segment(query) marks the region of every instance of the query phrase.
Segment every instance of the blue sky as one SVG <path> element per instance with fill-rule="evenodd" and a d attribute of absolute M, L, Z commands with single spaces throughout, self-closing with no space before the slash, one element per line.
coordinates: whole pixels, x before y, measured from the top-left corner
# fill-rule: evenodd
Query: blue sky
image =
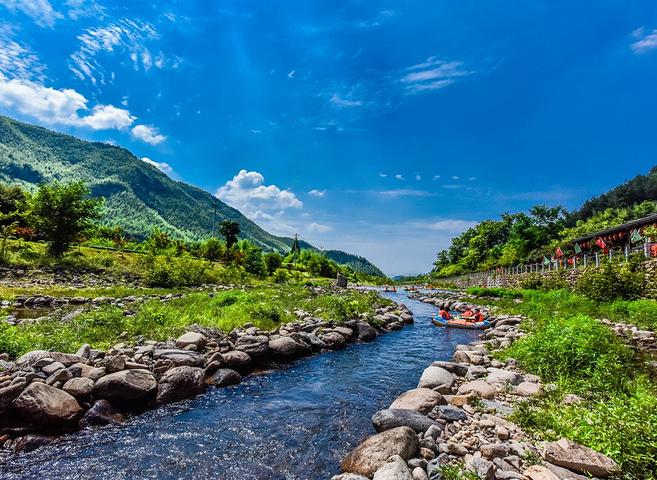
<path fill-rule="evenodd" d="M 273 233 L 290 235 L 296 232 L 317 246 L 342 249 L 369 257 L 391 275 L 427 271 L 438 249 L 447 246 L 451 237 L 480 220 L 543 203 L 576 207 L 583 200 L 654 166 L 657 143 L 657 4 L 649 1 L 454 1 L 360 0 L 111 2 L 98 0 L 0 0 L 0 112 L 85 138 L 119 144 L 160 167 L 165 173 L 213 192 Z"/>

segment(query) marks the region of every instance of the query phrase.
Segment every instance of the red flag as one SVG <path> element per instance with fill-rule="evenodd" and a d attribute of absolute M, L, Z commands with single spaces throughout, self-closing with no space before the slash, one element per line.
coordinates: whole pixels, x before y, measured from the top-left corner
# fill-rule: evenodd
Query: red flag
<path fill-rule="evenodd" d="M 560 247 L 559 246 L 556 250 L 556 255 L 559 259 L 560 258 L 564 256 L 564 254 Z"/>
<path fill-rule="evenodd" d="M 603 237 L 598 237 L 595 242 L 601 249 L 605 249 L 608 247 L 602 238 Z"/>

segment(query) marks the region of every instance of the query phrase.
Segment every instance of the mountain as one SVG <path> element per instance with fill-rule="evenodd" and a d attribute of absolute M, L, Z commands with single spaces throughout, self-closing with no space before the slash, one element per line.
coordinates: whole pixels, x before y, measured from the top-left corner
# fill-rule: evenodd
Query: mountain
<path fill-rule="evenodd" d="M 144 238 L 156 227 L 184 240 L 200 240 L 211 235 L 215 201 L 217 223 L 227 219 L 240 223 L 241 238 L 248 239 L 266 250 L 288 251 L 293 239 L 270 234 L 236 210 L 202 189 L 172 179 L 153 166 L 141 160 L 126 149 L 104 143 L 86 141 L 40 127 L 20 122 L 0 115 L 0 182 L 17 183 L 31 190 L 41 182 L 82 180 L 90 187 L 93 196 L 105 198 L 103 223 L 122 226 L 130 236 Z M 381 272 L 364 258 L 340 252 L 342 260 L 365 269 Z M 316 248 L 301 240 L 301 248 Z"/>
<path fill-rule="evenodd" d="M 385 277 L 385 274 L 380 269 L 363 257 L 351 254 L 338 250 L 327 250 L 323 252 L 326 257 L 340 264 L 350 266 L 353 270 L 357 272 L 375 276 Z"/>

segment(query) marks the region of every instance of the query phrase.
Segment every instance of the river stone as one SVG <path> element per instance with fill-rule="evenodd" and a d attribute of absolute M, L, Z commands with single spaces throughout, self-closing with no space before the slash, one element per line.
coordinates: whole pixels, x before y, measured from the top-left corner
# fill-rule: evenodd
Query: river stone
<path fill-rule="evenodd" d="M 159 380 L 157 388 L 156 404 L 160 405 L 177 401 L 202 393 L 206 388 L 205 375 L 203 369 L 197 367 L 182 366 L 175 367 L 165 372 Z"/>
<path fill-rule="evenodd" d="M 561 480 L 558 476 L 545 467 L 540 465 L 531 466 L 523 472 L 524 476 L 532 480 Z"/>
<path fill-rule="evenodd" d="M 389 408 L 393 409 L 414 410 L 425 414 L 429 413 L 432 409 L 443 401 L 442 395 L 439 393 L 427 388 L 415 388 L 417 389 L 410 390 L 402 394 L 393 401 Z"/>
<path fill-rule="evenodd" d="M 496 392 L 495 387 L 482 380 L 476 380 L 464 384 L 460 386 L 458 390 L 458 394 L 463 395 L 470 393 L 476 393 L 479 397 L 487 399 L 494 399 Z"/>
<path fill-rule="evenodd" d="M 10 385 L 0 389 L 0 412 L 7 409 L 11 406 L 13 401 L 17 398 L 24 388 L 24 383 Z"/>
<path fill-rule="evenodd" d="M 226 365 L 230 368 L 237 370 L 243 369 L 247 367 L 251 362 L 251 357 L 246 353 L 242 351 L 237 350 L 233 350 L 222 354 L 223 360 Z"/>
<path fill-rule="evenodd" d="M 394 455 L 398 455 L 405 460 L 414 457 L 419 449 L 419 444 L 417 436 L 411 428 L 403 426 L 376 434 L 366 439 L 344 458 L 340 465 L 343 472 L 356 473 L 368 477 L 372 477 L 376 470 L 384 464 L 388 458 Z"/>
<path fill-rule="evenodd" d="M 373 480 L 413 480 L 411 473 L 407 466 L 405 461 L 399 455 L 393 455 L 376 471 L 373 477 Z"/>
<path fill-rule="evenodd" d="M 79 423 L 80 428 L 86 428 L 87 426 L 98 425 L 106 425 L 112 423 L 120 423 L 125 419 L 121 414 L 116 412 L 108 401 L 103 399 L 99 399 L 94 404 L 83 416 Z"/>
<path fill-rule="evenodd" d="M 282 336 L 280 337 L 269 341 L 268 346 L 273 356 L 280 359 L 292 359 L 308 355 L 313 351 L 308 345 L 297 342 L 290 337 L 286 336 Z"/>
<path fill-rule="evenodd" d="M 459 421 L 464 421 L 468 419 L 467 415 L 462 409 L 457 407 L 444 405 L 441 405 L 437 407 L 439 411 L 439 418 L 444 420 L 449 423 Z"/>
<path fill-rule="evenodd" d="M 488 374 L 486 381 L 491 384 L 498 383 L 508 383 L 514 385 L 518 385 L 521 381 L 522 377 L 518 374 L 514 372 L 508 370 L 497 368 L 491 367 L 487 368 Z"/>
<path fill-rule="evenodd" d="M 326 345 L 328 349 L 334 350 L 343 349 L 346 345 L 346 341 L 345 337 L 334 331 L 320 333 L 319 337 Z"/>
<path fill-rule="evenodd" d="M 560 440 L 546 444 L 544 449 L 543 456 L 545 460 L 558 466 L 563 467 L 578 473 L 587 474 L 604 478 L 608 477 L 612 474 L 619 471 L 619 467 L 613 460 L 606 456 L 589 448 L 580 445 L 565 438 L 560 439 Z"/>
<path fill-rule="evenodd" d="M 368 478 L 361 475 L 350 473 L 341 473 L 343 474 L 336 475 L 332 477 L 331 476 L 331 480 L 368 480 Z"/>
<path fill-rule="evenodd" d="M 28 434 L 17 439 L 13 447 L 16 453 L 25 452 L 29 452 L 34 450 L 43 446 L 49 445 L 53 443 L 57 440 L 57 437 L 51 435 L 33 434 Z"/>
<path fill-rule="evenodd" d="M 242 378 L 240 374 L 234 370 L 227 368 L 220 368 L 211 376 L 207 379 L 207 383 L 219 387 L 223 387 L 238 384 L 241 382 Z"/>
<path fill-rule="evenodd" d="M 41 424 L 45 426 L 58 426 L 75 421 L 82 415 L 82 410 L 75 398 L 64 391 L 42 383 L 34 382 L 27 387 L 13 402 L 14 407 L 22 417 L 32 423 Z"/>
<path fill-rule="evenodd" d="M 156 360 L 167 360 L 172 362 L 176 366 L 180 366 L 203 367 L 205 363 L 205 357 L 200 353 L 187 350 L 173 349 L 163 349 L 159 350 L 155 350 L 152 357 Z"/>
<path fill-rule="evenodd" d="M 346 326 L 337 326 L 332 328 L 332 331 L 336 332 L 343 336 L 346 340 L 348 340 L 352 338 L 354 334 L 354 331 L 350 328 Z"/>
<path fill-rule="evenodd" d="M 198 351 L 202 350 L 205 346 L 207 341 L 206 337 L 202 334 L 197 332 L 187 332 L 177 338 L 175 343 L 177 348 L 182 349 L 190 345 L 194 345 Z"/>
<path fill-rule="evenodd" d="M 454 375 L 448 371 L 438 366 L 430 366 L 424 370 L 419 381 L 418 388 L 435 388 L 442 385 L 447 385 L 451 388 L 455 380 Z"/>
<path fill-rule="evenodd" d="M 51 375 L 59 370 L 63 369 L 66 367 L 61 363 L 55 361 L 51 363 L 42 367 L 41 371 L 47 375 Z"/>
<path fill-rule="evenodd" d="M 516 394 L 527 397 L 536 396 L 542 394 L 542 388 L 541 384 L 530 382 L 521 382 L 517 387 L 515 391 Z"/>
<path fill-rule="evenodd" d="M 418 466 L 413 469 L 412 473 L 412 479 L 415 480 L 428 480 L 428 477 L 426 473 L 425 469 L 420 466 Z"/>
<path fill-rule="evenodd" d="M 477 478 L 484 480 L 495 480 L 495 471 L 494 467 L 493 462 L 480 457 L 474 457 L 471 461 L 470 466 L 471 470 L 477 474 Z"/>
<path fill-rule="evenodd" d="M 431 366 L 439 367 L 444 369 L 458 376 L 464 377 L 468 372 L 469 364 L 462 364 L 454 362 L 442 361 L 434 361 Z"/>
<path fill-rule="evenodd" d="M 235 348 L 248 354 L 252 358 L 257 358 L 265 356 L 269 353 L 269 337 L 262 335 L 257 336 L 251 335 L 243 335 L 237 339 L 236 346 Z"/>
<path fill-rule="evenodd" d="M 67 393 L 78 399 L 87 397 L 93 392 L 94 386 L 94 381 L 88 378 L 78 377 L 80 378 L 71 378 L 63 385 L 62 389 Z"/>
<path fill-rule="evenodd" d="M 157 383 L 151 371 L 140 369 L 133 370 L 125 370 L 109 374 L 101 378 L 95 383 L 94 392 L 94 397 L 106 399 L 112 402 L 126 402 L 143 399 L 154 393 L 157 387 Z"/>
<path fill-rule="evenodd" d="M 377 332 L 371 325 L 366 322 L 358 322 L 356 325 L 357 329 L 358 339 L 359 341 L 366 342 L 373 341 L 377 336 Z"/>
<path fill-rule="evenodd" d="M 373 425 L 376 431 L 379 432 L 402 426 L 406 426 L 412 429 L 417 433 L 425 432 L 433 425 L 442 428 L 437 423 L 421 413 L 414 410 L 385 409 L 377 412 L 373 415 L 372 420 Z"/>
<path fill-rule="evenodd" d="M 15 362 L 17 366 L 31 366 L 39 360 L 45 358 L 49 358 L 56 362 L 60 363 L 67 367 L 76 363 L 85 361 L 85 359 L 73 354 L 58 352 L 50 352 L 43 350 L 34 350 L 36 351 L 29 352 L 18 358 Z"/>

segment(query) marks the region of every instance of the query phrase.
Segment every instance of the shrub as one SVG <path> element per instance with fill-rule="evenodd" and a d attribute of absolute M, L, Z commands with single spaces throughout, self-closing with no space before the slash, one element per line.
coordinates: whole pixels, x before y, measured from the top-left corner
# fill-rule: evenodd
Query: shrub
<path fill-rule="evenodd" d="M 543 273 L 534 272 L 526 275 L 519 281 L 519 287 L 522 289 L 548 291 L 569 288 L 569 284 L 567 280 L 565 270 Z"/>
<path fill-rule="evenodd" d="M 189 257 L 157 256 L 149 255 L 142 260 L 144 271 L 143 275 L 144 283 L 149 286 L 163 287 L 186 286 L 198 286 L 209 282 L 208 271 L 210 267 L 209 262 L 194 259 Z"/>
<path fill-rule="evenodd" d="M 575 286 L 575 290 L 588 298 L 599 301 L 604 302 L 612 301 L 618 299 L 633 299 L 638 298 L 643 294 L 645 281 L 642 272 L 632 263 L 628 262 L 618 263 L 609 261 L 598 267 L 588 267 L 578 279 Z"/>
<path fill-rule="evenodd" d="M 499 287 L 488 288 L 480 287 L 471 287 L 466 290 L 468 294 L 480 297 L 499 298 L 521 298 L 523 295 L 522 291 Z"/>

